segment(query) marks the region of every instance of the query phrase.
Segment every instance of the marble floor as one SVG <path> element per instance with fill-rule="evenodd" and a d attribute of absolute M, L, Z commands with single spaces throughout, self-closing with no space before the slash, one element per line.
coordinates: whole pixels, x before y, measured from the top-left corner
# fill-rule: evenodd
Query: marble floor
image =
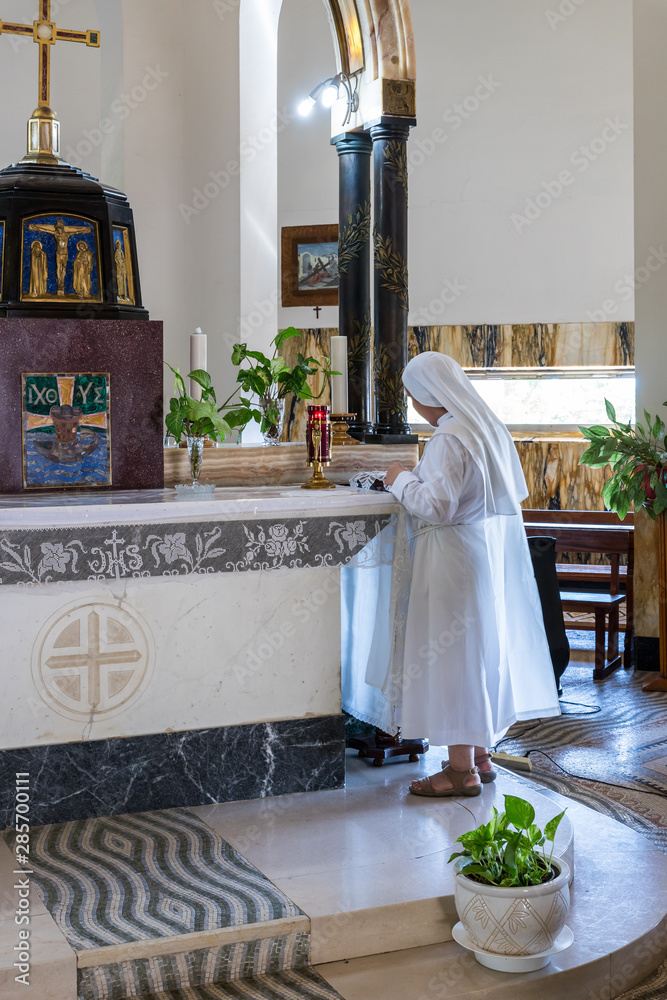
<path fill-rule="evenodd" d="M 528 779 L 574 799 L 631 827 L 663 850 L 667 852 L 667 693 L 644 693 L 641 684 L 653 675 L 640 672 L 619 670 L 602 682 L 592 682 L 591 665 L 573 662 L 563 676 L 563 717 L 538 723 L 520 723 L 511 730 L 501 749 L 513 754 L 528 754 L 534 768 Z"/>
<path fill-rule="evenodd" d="M 505 772 L 476 799 L 432 801 L 406 795 L 410 779 L 435 769 L 443 752 L 435 747 L 421 762 L 391 761 L 376 769 L 349 751 L 347 789 L 60 824 L 33 830 L 33 985 L 40 1000 L 165 1000 L 439 1000 L 442 996 L 459 1000 L 608 1000 L 666 1000 L 667 967 L 658 968 L 667 953 L 667 861 L 663 840 L 663 802 L 667 779 L 659 764 L 667 754 L 667 697 L 643 696 L 640 677 L 620 671 L 601 684 L 593 684 L 590 664 L 572 666 L 565 675 L 564 711 L 563 719 L 515 727 L 506 746 L 512 752 L 530 751 L 535 768 L 532 774 Z M 446 863 L 457 835 L 484 820 L 508 792 L 532 799 L 541 822 L 568 806 L 556 849 L 575 867 L 570 923 L 575 944 L 538 973 L 515 977 L 485 970 L 450 938 L 455 914 L 452 871 Z M 14 982 L 15 908 L 12 838 L 0 845 L 0 999 L 13 1000 L 28 994 Z M 584 782 L 566 776 L 537 750 L 567 769 L 596 779 Z M 620 777 L 628 792 L 602 784 Z M 641 802 L 653 798 L 652 813 Z"/>

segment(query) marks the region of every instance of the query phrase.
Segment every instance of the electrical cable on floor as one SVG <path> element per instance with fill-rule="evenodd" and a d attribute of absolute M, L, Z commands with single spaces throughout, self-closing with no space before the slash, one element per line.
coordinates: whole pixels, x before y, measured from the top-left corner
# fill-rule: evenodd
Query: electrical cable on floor
<path fill-rule="evenodd" d="M 562 716 L 586 716 L 598 714 L 602 711 L 602 706 L 594 706 L 584 703 L 580 703 L 563 699 L 559 699 L 560 705 L 571 705 L 588 709 L 586 712 L 562 712 Z"/>
<path fill-rule="evenodd" d="M 575 779 L 604 785 L 639 794 L 646 794 L 661 797 L 667 797 L 667 792 L 636 788 L 592 777 L 588 777 L 576 774 L 563 767 L 544 751 L 536 748 L 528 750 L 521 755 L 528 758 L 535 753 L 540 754 L 548 759 L 565 774 Z M 507 735 L 494 746 L 492 750 L 497 751 L 503 744 L 519 742 L 528 734 L 541 726 L 544 720 L 539 720 L 533 725 L 529 726 L 519 733 L 511 735 Z M 562 715 L 573 716 L 587 716 L 599 714 L 602 710 L 602 706 L 593 706 L 589 704 L 576 702 L 563 699 L 559 699 L 560 704 L 571 705 L 588 709 L 586 712 L 563 712 Z"/>
<path fill-rule="evenodd" d="M 514 742 L 520 740 L 529 733 L 540 727 L 542 724 L 542 720 L 538 720 L 535 724 L 528 727 L 520 733 L 510 736 L 506 736 L 502 739 L 493 747 L 493 751 L 498 750 L 505 742 Z"/>
<path fill-rule="evenodd" d="M 661 791 L 647 790 L 643 788 L 635 788 L 589 776 L 588 777 L 576 774 L 563 767 L 548 754 L 544 751 L 539 749 L 530 749 L 523 756 L 529 758 L 531 754 L 541 754 L 551 761 L 561 771 L 567 775 L 576 779 L 593 783 L 597 783 L 627 791 L 637 794 L 646 794 L 661 797 L 667 797 L 667 792 Z"/>

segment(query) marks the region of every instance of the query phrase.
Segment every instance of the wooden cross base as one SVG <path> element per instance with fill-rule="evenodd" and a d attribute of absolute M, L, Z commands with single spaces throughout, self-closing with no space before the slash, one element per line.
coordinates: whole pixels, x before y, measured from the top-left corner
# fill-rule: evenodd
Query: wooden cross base
<path fill-rule="evenodd" d="M 646 692 L 667 692 L 667 677 L 659 676 L 647 681 L 642 685 L 642 690 Z"/>
<path fill-rule="evenodd" d="M 424 738 L 414 739 L 402 739 L 400 728 L 396 736 L 392 736 L 376 728 L 374 733 L 364 734 L 348 738 L 346 744 L 349 748 L 359 750 L 359 757 L 372 759 L 373 766 L 381 767 L 386 759 L 401 756 L 408 756 L 411 763 L 417 762 L 420 755 L 427 753 L 429 749 L 429 740 Z"/>
<path fill-rule="evenodd" d="M 658 518 L 659 595 L 659 622 L 660 644 L 660 672 L 659 676 L 645 681 L 641 689 L 646 692 L 667 692 L 667 686 L 667 551 L 667 513 L 662 513 Z"/>

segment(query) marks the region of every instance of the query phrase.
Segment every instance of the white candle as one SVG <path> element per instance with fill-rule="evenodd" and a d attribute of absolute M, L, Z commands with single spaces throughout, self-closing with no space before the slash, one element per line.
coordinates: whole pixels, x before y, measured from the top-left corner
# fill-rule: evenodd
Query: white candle
<path fill-rule="evenodd" d="M 333 414 L 344 414 L 348 412 L 348 369 L 347 336 L 332 336 L 331 341 L 331 368 L 342 374 L 331 376 L 332 382 L 332 396 L 331 405 Z"/>
<path fill-rule="evenodd" d="M 197 328 L 194 334 L 190 335 L 190 371 L 201 370 L 207 371 L 207 336 L 201 332 L 201 328 Z M 200 386 L 192 380 L 190 380 L 190 393 L 193 398 L 197 399 L 201 399 L 202 390 Z"/>

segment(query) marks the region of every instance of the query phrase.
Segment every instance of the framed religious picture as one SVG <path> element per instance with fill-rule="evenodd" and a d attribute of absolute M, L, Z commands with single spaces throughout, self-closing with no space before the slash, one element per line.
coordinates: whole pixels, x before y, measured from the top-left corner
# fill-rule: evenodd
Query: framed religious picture
<path fill-rule="evenodd" d="M 339 275 L 338 270 L 338 224 L 313 226 L 289 227 L 282 228 L 282 307 L 299 306 L 334 306 L 338 304 Z"/>
<path fill-rule="evenodd" d="M 102 292 L 99 268 L 98 222 L 79 216 L 64 215 L 38 215 L 23 219 L 21 278 L 21 301 L 63 302 L 102 302 Z"/>
<path fill-rule="evenodd" d="M 45 373 L 23 373 L 22 378 L 22 408 L 23 424 L 22 449 L 24 489 L 107 487 L 112 484 L 110 420 L 110 374 L 101 372 L 63 374 Z"/>

